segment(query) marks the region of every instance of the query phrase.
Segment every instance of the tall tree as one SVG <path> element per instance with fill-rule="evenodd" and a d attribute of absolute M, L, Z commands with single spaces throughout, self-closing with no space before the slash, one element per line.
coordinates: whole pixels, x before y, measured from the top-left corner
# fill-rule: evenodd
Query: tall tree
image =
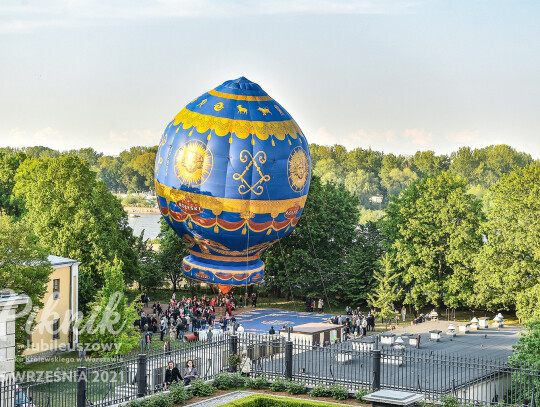
<path fill-rule="evenodd" d="M 392 199 L 381 222 L 382 231 L 387 239 L 387 247 L 403 277 L 403 283 L 408 290 L 405 299 L 406 303 L 414 305 L 416 309 L 429 304 L 437 306 L 446 305 L 454 308 L 469 301 L 472 288 L 472 277 L 474 270 L 472 266 L 473 254 L 480 248 L 482 241 L 479 229 L 483 217 L 480 201 L 466 192 L 467 186 L 466 181 L 444 172 L 436 176 L 424 178 L 402 191 L 400 196 Z"/>
<path fill-rule="evenodd" d="M 29 226 L 21 222 L 14 222 L 10 217 L 0 214 L 0 288 L 11 290 L 19 294 L 26 294 L 31 300 L 28 312 L 34 307 L 40 308 L 43 306 L 42 301 L 52 269 L 47 257 L 47 250 L 39 244 L 39 240 L 32 232 Z M 25 329 L 30 313 L 21 312 L 21 316 L 16 319 L 16 349 L 18 356 L 25 349 L 27 334 Z"/>
<path fill-rule="evenodd" d="M 123 263 L 115 258 L 112 264 L 105 267 L 104 274 L 104 283 L 103 287 L 89 306 L 91 312 L 86 315 L 79 327 L 81 331 L 81 341 L 84 343 L 101 345 L 98 354 L 105 356 L 114 356 L 131 351 L 138 344 L 139 336 L 134 327 L 134 322 L 138 316 L 134 303 L 128 305 L 124 290 L 124 277 L 122 269 Z"/>
<path fill-rule="evenodd" d="M 274 244 L 263 256 L 266 266 L 266 274 L 262 287 L 277 295 L 303 297 L 307 296 L 328 298 L 330 302 L 362 300 L 355 295 L 355 290 L 370 286 L 372 281 L 371 272 L 376 254 L 372 254 L 375 250 L 364 252 L 364 248 L 375 245 L 363 235 L 368 232 L 363 228 L 358 227 L 358 212 L 357 199 L 342 186 L 331 183 L 323 184 L 317 176 L 312 176 L 310 190 L 302 216 L 293 232 L 279 243 Z M 355 287 L 349 284 L 349 279 L 354 279 Z"/>
<path fill-rule="evenodd" d="M 157 258 L 161 268 L 162 274 L 166 276 L 171 282 L 174 291 L 177 291 L 179 282 L 183 279 L 182 262 L 183 258 L 190 254 L 183 242 L 174 231 L 166 222 L 162 217 L 161 222 L 161 227 L 159 236 L 160 248 Z"/>
<path fill-rule="evenodd" d="M 490 189 L 491 196 L 487 221 L 482 229 L 487 241 L 476 257 L 476 267 L 478 271 L 476 278 L 476 304 L 491 310 L 517 308 L 517 315 L 526 320 L 535 316 L 540 297 L 540 219 L 538 215 L 540 211 L 540 163 L 537 162 L 504 176 L 499 182 Z M 536 307 L 531 305 L 536 302 Z"/>
<path fill-rule="evenodd" d="M 395 315 L 395 302 L 401 298 L 403 290 L 399 286 L 399 273 L 395 272 L 392 263 L 391 257 L 386 253 L 380 260 L 378 264 L 380 271 L 373 271 L 374 277 L 377 283 L 372 295 L 369 296 L 369 304 L 379 309 L 378 314 L 386 321 L 392 320 Z"/>
<path fill-rule="evenodd" d="M 38 160 L 34 159 L 26 160 L 19 168 L 15 177 L 14 194 L 24 200 L 26 213 L 24 219 L 50 253 L 82 261 L 80 269 L 79 302 L 83 308 L 94 298 L 97 291 L 103 284 L 103 269 L 117 257 L 124 262 L 125 281 L 131 282 L 137 276 L 138 268 L 137 258 L 132 248 L 135 242 L 132 231 L 127 222 L 127 215 L 123 210 L 120 201 L 109 192 L 104 183 L 97 181 L 96 176 L 89 168 L 87 163 L 78 158 L 65 156 L 55 159 Z"/>

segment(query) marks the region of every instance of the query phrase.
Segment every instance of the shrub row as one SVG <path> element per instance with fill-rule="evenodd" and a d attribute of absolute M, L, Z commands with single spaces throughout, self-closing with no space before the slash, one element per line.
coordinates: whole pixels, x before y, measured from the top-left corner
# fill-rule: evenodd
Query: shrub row
<path fill-rule="evenodd" d="M 246 377 L 242 377 L 236 374 L 221 373 L 217 375 L 212 382 L 206 382 L 202 380 L 196 380 L 192 382 L 189 389 L 184 387 L 183 383 L 175 383 L 169 387 L 170 392 L 156 395 L 145 399 L 132 401 L 125 406 L 128 407 L 170 407 L 174 404 L 181 404 L 195 396 L 206 397 L 211 396 L 216 389 L 223 390 L 230 390 L 242 387 L 250 389 L 261 389 L 269 386 L 270 390 L 277 392 L 281 392 L 285 391 L 293 395 L 304 394 L 308 392 L 305 383 L 290 381 L 279 378 L 273 382 L 269 384 L 265 375 L 254 378 Z M 337 400 L 345 400 L 349 396 L 347 388 L 339 384 L 335 384 L 328 387 L 321 385 L 315 387 L 308 393 L 312 397 L 332 397 Z M 358 402 L 363 402 L 363 397 L 370 392 L 366 389 L 362 389 L 354 395 Z M 271 404 L 260 404 L 263 407 Z"/>

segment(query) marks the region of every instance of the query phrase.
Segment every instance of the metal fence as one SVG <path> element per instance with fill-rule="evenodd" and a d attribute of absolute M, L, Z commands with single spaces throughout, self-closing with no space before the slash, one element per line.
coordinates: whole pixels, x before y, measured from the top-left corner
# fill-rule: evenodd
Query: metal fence
<path fill-rule="evenodd" d="M 305 383 L 309 386 L 340 384 L 353 393 L 361 390 L 390 389 L 421 393 L 427 401 L 440 401 L 442 396 L 454 396 L 463 404 L 485 405 L 490 404 L 515 405 L 526 399 L 532 400 L 530 406 L 539 407 L 540 371 L 537 365 L 471 358 L 457 355 L 432 352 L 411 348 L 383 347 L 374 343 L 355 341 L 328 343 L 323 346 L 310 340 L 288 339 L 279 335 L 244 333 L 233 335 L 228 332 L 214 337 L 213 341 L 175 342 L 168 351 L 152 349 L 102 361 L 86 361 L 80 366 L 32 376 L 27 372 L 25 377 L 9 378 L 0 383 L 0 407 L 12 407 L 24 404 L 30 398 L 36 407 L 70 407 L 109 406 L 162 390 L 168 362 L 172 361 L 183 375 L 186 362 L 192 359 L 201 379 L 208 380 L 223 372 L 232 372 L 238 369 L 231 355 L 239 355 L 245 351 L 252 362 L 251 374 L 255 376 L 264 374 L 271 382 L 279 377 Z"/>

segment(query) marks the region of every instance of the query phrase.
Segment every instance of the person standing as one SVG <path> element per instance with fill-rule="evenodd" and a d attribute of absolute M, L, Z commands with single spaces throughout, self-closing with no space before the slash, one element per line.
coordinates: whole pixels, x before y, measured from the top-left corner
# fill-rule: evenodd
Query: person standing
<path fill-rule="evenodd" d="M 362 318 L 361 327 L 362 337 L 366 336 L 367 334 L 367 327 L 368 325 L 367 320 L 366 318 Z"/>
<path fill-rule="evenodd" d="M 242 360 L 240 363 L 241 376 L 248 377 L 250 376 L 251 368 L 252 363 L 250 358 L 247 356 L 247 352 L 245 349 L 242 353 Z"/>
<path fill-rule="evenodd" d="M 254 291 L 252 294 L 252 307 L 256 308 L 257 299 L 257 295 Z"/>
<path fill-rule="evenodd" d="M 319 313 L 323 313 L 324 311 L 324 300 L 321 298 L 319 298 L 318 303 L 318 309 Z"/>
<path fill-rule="evenodd" d="M 406 308 L 403 304 L 401 311 L 402 317 L 402 321 L 404 321 L 405 323 L 406 317 Z"/>

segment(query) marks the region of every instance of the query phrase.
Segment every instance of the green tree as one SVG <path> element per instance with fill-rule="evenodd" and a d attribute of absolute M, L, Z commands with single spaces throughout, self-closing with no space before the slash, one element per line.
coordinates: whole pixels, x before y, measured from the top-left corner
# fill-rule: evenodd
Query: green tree
<path fill-rule="evenodd" d="M 123 263 L 115 258 L 112 265 L 105 267 L 104 274 L 104 285 L 97 295 L 96 300 L 92 302 L 89 307 L 92 312 L 87 314 L 80 325 L 81 333 L 81 343 L 86 344 L 100 344 L 101 348 L 97 353 L 103 356 L 114 356 L 131 351 L 138 344 L 139 336 L 134 326 L 134 322 L 137 318 L 137 312 L 134 303 L 128 305 L 124 290 L 124 274 L 122 270 Z"/>
<path fill-rule="evenodd" d="M 415 153 L 413 159 L 414 165 L 416 168 L 419 176 L 431 175 L 435 175 L 442 171 L 447 171 L 450 163 L 448 157 L 445 155 L 438 156 L 432 151 L 419 151 Z"/>
<path fill-rule="evenodd" d="M 13 155 L 8 155 L 4 152 L 0 152 L 0 213 L 1 213 L 18 218 L 22 215 L 24 204 L 21 199 L 18 198 L 13 195 L 13 188 L 15 184 L 15 174 L 20 165 L 27 157 L 22 153 L 17 153 Z"/>
<path fill-rule="evenodd" d="M 75 157 L 64 156 L 59 158 L 42 160 L 28 159 L 19 168 L 15 177 L 14 195 L 25 201 L 25 211 L 24 220 L 32 229 L 41 242 L 51 253 L 81 261 L 79 289 L 80 297 L 79 302 L 83 308 L 94 298 L 97 291 L 103 284 L 103 269 L 117 257 L 123 262 L 126 281 L 131 282 L 137 277 L 138 263 L 133 247 L 135 240 L 120 201 L 110 193 L 104 183 L 97 181 L 96 176 L 89 168 L 87 163 Z"/>
<path fill-rule="evenodd" d="M 403 190 L 399 197 L 392 199 L 381 222 L 382 231 L 387 239 L 386 245 L 403 277 L 403 283 L 408 290 L 404 301 L 418 309 L 428 304 L 439 306 L 443 304 L 454 307 L 467 303 L 472 293 L 472 276 L 474 272 L 472 265 L 473 254 L 480 248 L 482 241 L 479 229 L 483 216 L 480 202 L 473 196 L 466 193 L 467 185 L 465 181 L 448 173 L 444 172 L 436 176 L 427 177 Z"/>
<path fill-rule="evenodd" d="M 379 194 L 381 192 L 378 186 L 378 180 L 375 174 L 367 172 L 362 169 L 358 169 L 354 172 L 350 172 L 345 179 L 345 186 L 347 190 L 357 196 L 361 205 L 365 206 L 369 205 L 369 199 L 371 196 Z"/>
<path fill-rule="evenodd" d="M 167 278 L 159 262 L 159 257 L 158 253 L 154 252 L 152 245 L 149 239 L 144 240 L 144 230 L 136 239 L 135 249 L 140 265 L 140 274 L 138 280 L 140 287 L 147 292 L 154 293 L 156 289 L 161 287 Z"/>
<path fill-rule="evenodd" d="M 148 152 L 138 156 L 133 163 L 133 167 L 144 179 L 144 184 L 152 193 L 154 188 L 154 171 L 156 156 L 156 152 Z"/>
<path fill-rule="evenodd" d="M 378 314 L 380 316 L 387 322 L 395 317 L 395 302 L 401 299 L 402 292 L 397 281 L 400 273 L 394 272 L 391 257 L 387 254 L 385 254 L 378 263 L 380 271 L 374 271 L 373 274 L 377 284 L 372 295 L 369 296 L 369 304 L 379 309 Z"/>
<path fill-rule="evenodd" d="M 0 214 L 0 288 L 14 291 L 15 293 L 27 295 L 31 301 L 29 308 L 39 309 L 43 306 L 42 301 L 46 291 L 52 269 L 47 257 L 46 249 L 41 246 L 38 239 L 26 224 L 19 222 L 14 222 L 10 217 Z M 23 312 L 23 305 L 18 311 L 21 316 L 16 319 L 16 351 L 19 356 L 26 347 L 27 333 L 25 329 L 30 316 L 30 312 Z M 31 323 L 30 328 L 35 324 Z"/>
<path fill-rule="evenodd" d="M 312 297 L 322 297 L 333 303 L 358 300 L 358 290 L 370 286 L 372 280 L 371 273 L 375 259 L 369 259 L 375 256 L 376 249 L 364 250 L 378 244 L 370 240 L 367 228 L 358 226 L 358 213 L 357 198 L 346 190 L 344 186 L 331 183 L 323 184 L 318 176 L 312 176 L 310 190 L 302 216 L 296 227 L 288 237 L 270 247 L 263 256 L 266 267 L 266 272 L 262 287 L 277 296 Z M 354 284 L 350 284 L 348 280 L 354 280 Z"/>
<path fill-rule="evenodd" d="M 482 226 L 486 241 L 475 259 L 477 272 L 475 280 L 476 296 L 476 304 L 489 310 L 510 309 L 516 307 L 517 315 L 526 320 L 534 316 L 535 312 L 531 312 L 531 302 L 540 300 L 538 285 L 540 281 L 540 219 L 538 215 L 540 211 L 540 163 L 533 163 L 527 167 L 503 176 L 501 180 L 490 189 L 490 202 L 487 222 Z"/>
<path fill-rule="evenodd" d="M 176 292 L 180 280 L 183 279 L 182 262 L 183 258 L 190 254 L 183 242 L 174 231 L 166 222 L 162 217 L 161 224 L 160 233 L 158 237 L 160 245 L 160 250 L 157 256 L 157 260 L 161 268 L 162 274 L 166 276 L 170 281 L 173 287 L 173 291 Z"/>
<path fill-rule="evenodd" d="M 330 158 L 325 158 L 318 161 L 313 167 L 313 175 L 319 177 L 323 183 L 333 182 L 332 183 L 340 184 L 344 182 L 343 172 L 341 167 L 334 159 Z"/>

